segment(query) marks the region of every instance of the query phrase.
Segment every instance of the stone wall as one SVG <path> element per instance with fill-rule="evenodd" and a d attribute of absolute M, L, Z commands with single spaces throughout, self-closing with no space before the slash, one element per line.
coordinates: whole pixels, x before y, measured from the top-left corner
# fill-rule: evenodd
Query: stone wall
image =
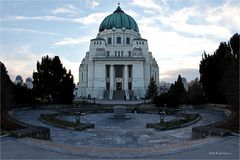
<path fill-rule="evenodd" d="M 198 126 L 200 127 L 196 127 L 192 128 L 192 139 L 200 139 L 211 136 L 218 136 L 222 137 L 226 136 L 230 134 L 230 131 L 228 130 L 217 128 L 216 128 L 212 126 Z"/>
<path fill-rule="evenodd" d="M 45 127 L 31 125 L 20 121 L 13 118 L 12 115 L 14 114 L 15 110 L 11 110 L 10 112 L 9 110 L 9 114 L 7 114 L 1 117 L 2 123 L 3 121 L 2 125 L 5 126 L 5 130 L 9 131 L 9 133 L 13 136 L 20 138 L 24 137 L 28 137 L 33 138 L 47 140 L 51 140 L 50 131 L 50 129 Z"/>

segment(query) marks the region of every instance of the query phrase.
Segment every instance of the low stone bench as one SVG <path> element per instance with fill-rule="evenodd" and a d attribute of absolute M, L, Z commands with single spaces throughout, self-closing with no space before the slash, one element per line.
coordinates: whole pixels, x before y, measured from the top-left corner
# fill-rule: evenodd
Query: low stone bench
<path fill-rule="evenodd" d="M 225 129 L 222 129 L 210 126 L 198 126 L 200 127 L 196 127 L 192 128 L 192 139 L 200 139 L 210 136 L 215 136 L 224 137 L 228 135 L 230 135 L 230 131 Z"/>
<path fill-rule="evenodd" d="M 87 129 L 90 129 L 95 127 L 95 125 L 90 123 L 89 124 L 85 123 L 81 123 L 80 126 L 76 127 L 75 126 L 75 130 L 80 131 Z"/>
<path fill-rule="evenodd" d="M 159 130 L 163 130 L 164 127 L 159 125 L 159 123 L 147 123 L 146 126 L 146 128 L 153 128 Z"/>
<path fill-rule="evenodd" d="M 31 128 L 27 128 L 11 131 L 10 134 L 16 137 L 20 138 L 27 137 L 41 139 L 48 140 L 52 139 L 50 137 L 50 130 L 49 128 L 41 127 L 35 127 Z"/>

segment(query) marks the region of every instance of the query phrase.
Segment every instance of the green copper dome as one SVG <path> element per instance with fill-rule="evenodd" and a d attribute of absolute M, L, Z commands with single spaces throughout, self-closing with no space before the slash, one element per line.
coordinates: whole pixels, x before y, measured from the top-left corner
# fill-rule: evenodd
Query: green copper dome
<path fill-rule="evenodd" d="M 123 27 L 127 29 L 132 29 L 137 32 L 139 32 L 138 26 L 134 19 L 130 16 L 124 13 L 121 9 L 119 5 L 118 7 L 112 14 L 107 16 L 102 22 L 100 25 L 99 30 L 100 33 L 106 29 L 112 29 L 113 27 L 118 28 L 123 28 Z"/>

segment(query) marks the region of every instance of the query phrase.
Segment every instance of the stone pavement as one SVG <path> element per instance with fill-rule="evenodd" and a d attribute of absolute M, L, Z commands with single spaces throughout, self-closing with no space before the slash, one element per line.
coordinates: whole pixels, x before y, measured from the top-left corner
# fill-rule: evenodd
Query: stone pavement
<path fill-rule="evenodd" d="M 135 159 L 188 159 L 239 159 L 239 136 L 231 136 L 224 138 L 208 138 L 200 140 L 186 142 L 181 144 L 153 147 L 127 148 L 122 148 L 114 147 L 116 148 L 102 147 L 77 147 L 72 145 L 66 144 L 61 144 L 49 141 L 45 141 L 27 138 L 20 139 L 16 139 L 11 137 L 5 137 L 1 139 L 1 159 L 97 159 L 101 158 L 108 159 L 124 159 L 128 158 Z"/>
<path fill-rule="evenodd" d="M 52 141 L 43 141 L 29 138 L 17 139 L 10 137 L 1 138 L 1 159 L 54 159 L 93 159 L 98 158 L 119 159 L 123 158 L 148 159 L 160 159 L 158 158 L 170 159 L 239 159 L 239 136 L 234 136 L 223 138 L 218 138 L 212 137 L 200 140 L 191 140 L 191 129 L 195 126 L 204 125 L 216 122 L 222 120 L 224 116 L 223 112 L 211 110 L 190 110 L 186 112 L 197 112 L 202 116 L 201 120 L 190 126 L 178 129 L 166 131 L 159 131 L 152 129 L 146 129 L 143 125 L 147 122 L 159 121 L 158 115 L 150 114 L 128 114 L 133 118 L 128 121 L 113 121 L 109 119 L 110 115 L 106 113 L 92 114 L 87 114 L 87 116 L 81 118 L 81 121 L 95 123 L 97 128 L 80 132 L 67 130 L 51 126 L 43 123 L 38 120 L 38 116 L 42 113 L 56 112 L 53 110 L 31 110 L 17 111 L 14 116 L 18 119 L 24 122 L 45 127 L 49 127 L 51 131 Z M 75 117 L 67 116 L 65 119 L 73 121 Z M 172 117 L 167 117 L 167 120 L 171 120 Z"/>
<path fill-rule="evenodd" d="M 52 140 L 59 143 L 64 143 L 71 144 L 77 146 L 107 147 L 143 147 L 163 145 L 182 143 L 184 141 L 191 141 L 191 133 L 192 127 L 203 125 L 216 122 L 222 120 L 224 116 L 223 112 L 211 110 L 193 110 L 188 112 L 198 112 L 202 116 L 201 120 L 194 124 L 190 126 L 183 128 L 165 131 L 158 131 L 154 129 L 148 129 L 145 127 L 146 123 L 153 123 L 159 121 L 159 115 L 153 114 L 134 114 L 128 113 L 128 116 L 133 118 L 126 120 L 119 120 L 109 119 L 113 114 L 109 113 L 88 114 L 80 119 L 82 122 L 91 123 L 95 123 L 95 128 L 82 131 L 81 132 L 62 129 L 46 124 L 45 124 L 38 120 L 39 114 L 44 113 L 49 113 L 55 111 L 45 110 L 26 110 L 22 111 L 15 112 L 15 118 L 27 123 L 41 126 L 50 128 Z M 72 116 L 63 117 L 70 121 L 74 121 L 76 117 Z M 170 120 L 174 117 L 170 116 L 166 116 L 166 120 Z"/>
<path fill-rule="evenodd" d="M 229 136 L 231 137 L 220 138 L 219 140 L 211 142 L 207 144 L 200 145 L 193 147 L 191 147 L 185 150 L 162 155 L 159 157 L 157 158 L 170 159 L 196 159 L 220 159 L 231 160 L 229 159 L 239 160 L 240 158 L 239 143 L 240 145 L 240 137 L 238 136 Z"/>
<path fill-rule="evenodd" d="M 1 138 L 1 159 L 75 159 L 79 157 L 77 156 L 71 155 L 57 152 L 53 151 L 50 151 L 45 148 L 41 148 L 36 146 L 33 146 L 28 144 L 20 143 L 21 142 L 17 139 L 12 137 L 3 137 L 5 138 Z"/>

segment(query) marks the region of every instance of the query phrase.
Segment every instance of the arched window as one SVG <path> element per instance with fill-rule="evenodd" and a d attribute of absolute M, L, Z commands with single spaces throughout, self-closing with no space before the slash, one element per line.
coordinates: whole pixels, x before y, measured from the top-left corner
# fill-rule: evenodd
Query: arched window
<path fill-rule="evenodd" d="M 117 37 L 117 44 L 121 44 L 121 37 Z"/>
<path fill-rule="evenodd" d="M 130 38 L 126 38 L 126 44 L 128 44 L 129 46 L 130 42 Z"/>
<path fill-rule="evenodd" d="M 128 56 L 131 57 L 132 56 L 131 51 L 128 51 Z"/>
<path fill-rule="evenodd" d="M 112 42 L 112 38 L 108 38 L 108 44 L 111 44 Z"/>

